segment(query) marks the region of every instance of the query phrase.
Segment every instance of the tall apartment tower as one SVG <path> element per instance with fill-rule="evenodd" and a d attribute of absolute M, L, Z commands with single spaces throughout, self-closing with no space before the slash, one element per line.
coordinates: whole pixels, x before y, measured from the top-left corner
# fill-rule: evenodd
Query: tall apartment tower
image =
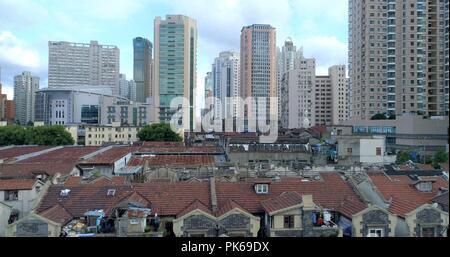
<path fill-rule="evenodd" d="M 39 77 L 35 76 L 32 76 L 30 72 L 21 72 L 23 73 L 14 77 L 14 96 L 15 108 L 16 120 L 20 122 L 20 124 L 24 125 L 31 121 L 34 122 L 35 98 L 35 94 L 38 89 L 39 91 Z"/>
<path fill-rule="evenodd" d="M 133 39 L 134 55 L 134 81 L 136 84 L 136 101 L 143 103 L 147 101 L 147 98 L 152 96 L 152 50 L 153 46 L 151 42 L 147 39 L 140 37 L 136 37 L 138 38 Z"/>
<path fill-rule="evenodd" d="M 213 89 L 215 99 L 214 108 L 214 116 L 218 119 L 231 119 L 238 116 L 238 104 L 240 77 L 240 57 L 239 53 L 228 51 L 226 52 L 222 52 L 215 60 L 212 73 Z"/>
<path fill-rule="evenodd" d="M 119 86 L 120 60 L 120 51 L 117 46 L 103 45 L 99 45 L 97 41 L 91 41 L 90 44 L 63 42 L 55 42 L 49 41 L 49 57 L 48 84 L 50 88 L 57 87 L 65 87 L 96 86 L 109 86 L 114 94 L 118 94 Z"/>
<path fill-rule="evenodd" d="M 449 114 L 449 76 L 450 78 L 449 69 L 449 61 L 450 57 L 449 44 L 450 44 L 449 39 L 449 29 L 450 29 L 449 25 L 449 21 L 450 3 L 449 5 L 450 0 L 444 0 L 444 25 L 445 23 L 444 34 L 445 41 L 444 45 L 445 47 L 444 54 L 445 66 L 445 70 L 444 79 L 445 77 L 444 86 L 444 94 L 445 92 L 444 101 L 444 111 L 446 116 L 450 115 Z"/>
<path fill-rule="evenodd" d="M 350 83 L 352 90 L 352 118 L 370 119 L 376 113 L 385 113 L 389 115 L 426 115 L 433 116 L 448 115 L 448 106 L 445 97 L 448 91 L 448 84 L 445 80 L 445 51 L 448 47 L 445 29 L 448 11 L 448 0 L 379 0 L 369 1 L 349 0 L 349 63 Z"/>
<path fill-rule="evenodd" d="M 310 59 L 303 59 L 301 60 L 298 68 L 285 73 L 282 80 L 281 94 L 280 98 L 282 99 L 281 104 L 282 113 L 281 120 L 281 127 L 288 129 L 304 128 L 308 128 L 315 125 L 315 107 L 314 94 L 316 78 L 315 72 L 316 72 L 316 60 L 312 58 Z"/>
<path fill-rule="evenodd" d="M 270 107 L 269 97 L 277 97 L 278 93 L 277 86 L 277 59 L 276 36 L 276 29 L 269 25 L 254 24 L 254 25 L 244 27 L 241 32 L 241 67 L 240 96 L 245 99 L 249 97 L 260 98 L 265 101 L 262 102 L 262 106 L 259 106 L 255 100 L 251 106 L 247 106 L 247 111 L 243 105 L 241 111 L 249 119 L 254 118 L 258 119 L 262 118 L 268 120 L 270 112 Z"/>
<path fill-rule="evenodd" d="M 129 99 L 130 101 L 137 102 L 136 97 L 136 83 L 132 80 L 127 80 L 126 75 L 124 74 L 120 74 L 119 89 L 119 95 L 122 97 Z"/>
<path fill-rule="evenodd" d="M 178 108 L 170 108 L 171 101 L 175 98 L 180 97 L 187 99 L 187 103 L 182 106 L 184 129 L 193 131 L 195 122 L 196 94 L 197 41 L 197 23 L 195 20 L 183 15 L 167 15 L 165 21 L 158 17 L 154 20 L 154 44 L 155 48 L 154 71 L 154 95 L 156 110 L 156 116 L 162 122 L 170 122 L 172 117 L 178 110 Z"/>

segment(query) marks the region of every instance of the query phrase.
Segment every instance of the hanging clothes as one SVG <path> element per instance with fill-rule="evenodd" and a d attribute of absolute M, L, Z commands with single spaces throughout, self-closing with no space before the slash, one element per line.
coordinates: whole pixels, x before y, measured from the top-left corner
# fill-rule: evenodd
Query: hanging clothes
<path fill-rule="evenodd" d="M 331 220 L 331 214 L 327 211 L 325 211 L 324 214 L 324 219 L 325 223 L 329 223 Z"/>
<path fill-rule="evenodd" d="M 317 223 L 317 218 L 316 213 L 312 213 L 311 219 L 312 217 L 312 223 L 315 224 Z"/>

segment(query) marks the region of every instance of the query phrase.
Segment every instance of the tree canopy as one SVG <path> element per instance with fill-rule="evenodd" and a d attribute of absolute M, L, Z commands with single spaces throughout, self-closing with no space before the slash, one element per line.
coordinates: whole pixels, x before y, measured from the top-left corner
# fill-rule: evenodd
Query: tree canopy
<path fill-rule="evenodd" d="M 36 127 L 14 126 L 5 126 L 0 128 L 0 145 L 47 145 L 51 146 L 68 145 L 72 145 L 75 143 L 69 132 L 67 132 L 63 126 L 44 126 Z"/>
<path fill-rule="evenodd" d="M 384 114 L 379 113 L 375 115 L 370 119 L 373 120 L 386 120 L 389 118 Z"/>
<path fill-rule="evenodd" d="M 180 142 L 182 141 L 182 137 L 178 134 L 174 132 L 171 128 L 169 124 L 160 123 L 158 124 L 153 124 L 150 126 L 148 125 L 142 128 L 137 135 L 141 142 L 142 141 L 149 141 L 156 142 L 154 141 L 176 142 Z"/>

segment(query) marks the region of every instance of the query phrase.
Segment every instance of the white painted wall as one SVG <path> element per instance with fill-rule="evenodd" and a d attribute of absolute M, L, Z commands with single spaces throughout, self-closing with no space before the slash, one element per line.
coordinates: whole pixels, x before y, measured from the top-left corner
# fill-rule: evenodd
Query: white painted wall
<path fill-rule="evenodd" d="M 384 161 L 385 149 L 386 149 L 385 142 L 385 138 L 373 138 L 371 139 L 360 139 L 360 150 L 359 154 L 360 158 L 360 162 L 365 163 L 383 163 Z M 381 155 L 377 156 L 376 152 L 377 148 L 381 148 Z"/>

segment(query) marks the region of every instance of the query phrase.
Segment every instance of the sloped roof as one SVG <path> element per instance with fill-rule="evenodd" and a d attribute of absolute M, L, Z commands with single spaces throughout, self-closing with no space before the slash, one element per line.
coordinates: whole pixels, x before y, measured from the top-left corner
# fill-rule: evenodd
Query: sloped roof
<path fill-rule="evenodd" d="M 35 184 L 37 180 L 29 179 L 8 179 L 4 180 L 0 180 L 0 190 L 32 190 L 34 185 Z"/>
<path fill-rule="evenodd" d="M 214 215 L 208 207 L 200 201 L 198 200 L 196 200 L 193 202 L 184 209 L 179 213 L 177 214 L 177 218 L 179 218 L 195 210 L 200 210 L 204 212 L 213 216 L 215 216 Z"/>
<path fill-rule="evenodd" d="M 219 217 L 227 213 L 232 210 L 237 208 L 238 209 L 243 210 L 241 211 L 247 212 L 246 209 L 241 206 L 234 201 L 230 199 L 226 201 L 221 208 L 217 211 L 215 215 L 218 217 Z"/>
<path fill-rule="evenodd" d="M 263 201 L 261 204 L 264 209 L 267 213 L 271 213 L 284 209 L 297 205 L 301 203 L 302 203 L 302 197 L 299 193 L 295 192 L 286 192 L 274 198 L 267 200 Z"/>
<path fill-rule="evenodd" d="M 337 211 L 345 216 L 352 219 L 352 215 L 353 215 L 362 211 L 368 207 L 369 206 L 358 199 L 357 199 L 353 197 L 348 197 L 336 208 L 336 212 Z"/>
<path fill-rule="evenodd" d="M 147 161 L 149 166 L 187 166 L 208 165 L 215 165 L 215 160 L 214 156 L 198 155 L 191 156 L 187 155 L 186 156 L 174 155 L 158 155 L 160 156 L 144 157 L 133 157 L 130 161 L 128 165 L 131 166 L 144 166 Z"/>
<path fill-rule="evenodd" d="M 41 216 L 48 219 L 60 224 L 63 225 L 67 224 L 69 222 L 74 219 L 73 215 L 66 209 L 61 205 L 57 204 L 45 210 L 39 214 Z"/>

